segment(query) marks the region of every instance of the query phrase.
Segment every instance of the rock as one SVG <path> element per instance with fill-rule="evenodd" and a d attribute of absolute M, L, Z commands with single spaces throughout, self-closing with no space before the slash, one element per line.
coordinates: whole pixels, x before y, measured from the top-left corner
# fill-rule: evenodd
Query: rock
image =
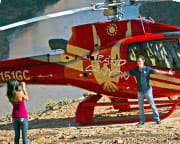
<path fill-rule="evenodd" d="M 119 139 L 118 140 L 114 140 L 113 144 L 123 144 L 123 140 Z"/>

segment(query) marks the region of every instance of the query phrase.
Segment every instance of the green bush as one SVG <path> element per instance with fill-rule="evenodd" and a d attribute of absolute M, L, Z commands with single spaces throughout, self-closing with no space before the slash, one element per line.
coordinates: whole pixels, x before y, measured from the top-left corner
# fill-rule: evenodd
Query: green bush
<path fill-rule="evenodd" d="M 53 108 L 57 103 L 57 101 L 53 99 L 49 99 L 45 107 L 46 112 L 48 110 L 53 110 Z"/>
<path fill-rule="evenodd" d="M 58 106 L 61 106 L 66 105 L 72 103 L 72 100 L 68 99 L 64 99 L 64 100 L 58 102 Z"/>

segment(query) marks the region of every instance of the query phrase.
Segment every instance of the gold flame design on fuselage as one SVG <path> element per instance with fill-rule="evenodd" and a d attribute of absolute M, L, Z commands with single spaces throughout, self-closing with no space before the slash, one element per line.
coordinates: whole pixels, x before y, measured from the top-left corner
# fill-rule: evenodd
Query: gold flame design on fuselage
<path fill-rule="evenodd" d="M 178 78 L 176 78 L 171 76 L 161 75 L 151 75 L 151 77 L 157 79 L 155 80 L 150 80 L 151 85 L 155 87 L 170 89 L 175 90 L 180 90 L 180 85 L 176 85 L 179 84 L 180 84 L 180 79 Z M 175 83 L 177 84 L 171 84 L 167 82 L 171 82 Z M 162 80 L 167 81 L 165 82 L 159 81 L 157 80 Z"/>
<path fill-rule="evenodd" d="M 119 82 L 119 78 L 113 78 L 109 77 L 111 76 L 113 72 L 120 72 L 120 47 L 122 40 L 121 40 L 115 44 L 111 49 L 111 53 L 109 57 L 109 58 L 110 59 L 106 58 L 104 59 L 108 59 L 107 61 L 105 60 L 105 62 L 101 62 L 98 60 L 91 61 L 92 72 L 93 72 L 95 78 L 98 83 L 98 84 L 103 85 L 103 90 L 110 92 L 116 92 L 118 90 L 118 86 L 112 82 L 118 83 Z M 92 25 L 93 34 L 94 40 L 94 44 L 98 45 L 98 49 L 97 49 L 93 52 L 93 56 L 96 57 L 99 55 L 100 47 L 101 46 L 100 39 L 97 33 L 96 29 L 94 25 Z M 117 62 L 118 60 L 118 64 Z"/>

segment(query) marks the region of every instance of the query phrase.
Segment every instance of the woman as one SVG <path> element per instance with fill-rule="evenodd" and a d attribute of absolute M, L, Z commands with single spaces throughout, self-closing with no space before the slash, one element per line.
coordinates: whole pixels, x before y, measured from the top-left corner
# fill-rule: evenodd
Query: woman
<path fill-rule="evenodd" d="M 19 144 L 20 133 L 20 129 L 22 129 L 22 132 L 23 144 L 28 144 L 27 129 L 28 131 L 28 116 L 24 101 L 25 99 L 27 102 L 28 98 L 28 95 L 25 88 L 25 84 L 23 81 L 20 85 L 19 82 L 17 80 L 12 78 L 13 79 L 9 79 L 7 83 L 7 95 L 10 102 L 12 103 L 13 107 L 12 116 L 13 120 L 13 124 L 15 132 L 15 144 Z"/>

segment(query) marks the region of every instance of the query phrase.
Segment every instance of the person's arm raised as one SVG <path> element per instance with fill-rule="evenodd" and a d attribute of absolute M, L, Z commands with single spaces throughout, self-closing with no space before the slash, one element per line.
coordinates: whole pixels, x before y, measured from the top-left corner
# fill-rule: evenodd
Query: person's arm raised
<path fill-rule="evenodd" d="M 23 99 L 27 101 L 29 99 L 28 94 L 25 87 L 25 82 L 21 82 L 21 86 L 23 90 L 23 96 L 22 94 Z"/>
<path fill-rule="evenodd" d="M 167 71 L 157 70 L 157 74 L 163 74 L 174 75 L 175 73 L 175 72 L 171 70 Z"/>
<path fill-rule="evenodd" d="M 126 76 L 127 74 L 127 72 L 123 72 L 123 73 L 112 75 L 111 78 L 113 78 L 121 76 Z"/>

